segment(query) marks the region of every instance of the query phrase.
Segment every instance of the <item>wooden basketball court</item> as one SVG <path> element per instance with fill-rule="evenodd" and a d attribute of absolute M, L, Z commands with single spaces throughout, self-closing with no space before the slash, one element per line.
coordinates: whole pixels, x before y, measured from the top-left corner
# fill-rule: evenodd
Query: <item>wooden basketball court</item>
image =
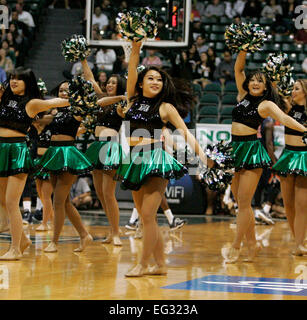
<path fill-rule="evenodd" d="M 257 237 L 261 240 L 264 247 L 254 263 L 246 263 L 242 261 L 247 252 L 244 247 L 239 263 L 233 264 L 224 264 L 220 249 L 232 243 L 235 229 L 234 218 L 222 217 L 187 216 L 188 224 L 178 231 L 170 232 L 164 216 L 159 216 L 158 220 L 164 234 L 168 268 L 168 276 L 147 276 L 140 278 L 125 278 L 124 273 L 138 260 L 141 250 L 142 240 L 132 238 L 135 232 L 126 232 L 124 226 L 128 219 L 128 212 L 121 219 L 123 247 L 118 247 L 100 242 L 106 234 L 107 229 L 105 216 L 94 214 L 82 215 L 84 220 L 95 240 L 83 253 L 74 253 L 73 249 L 77 247 L 79 240 L 71 225 L 65 224 L 57 253 L 44 253 L 43 251 L 52 237 L 52 231 L 44 232 L 35 232 L 36 224 L 25 228 L 34 244 L 26 251 L 22 260 L 9 262 L 0 261 L 0 300 L 7 300 L 68 300 L 210 300 L 307 300 L 307 257 L 296 257 L 291 255 L 294 244 L 286 221 L 277 221 L 274 226 L 256 225 Z M 0 254 L 5 253 L 8 248 L 10 239 L 8 233 L 1 233 L 0 238 Z"/>

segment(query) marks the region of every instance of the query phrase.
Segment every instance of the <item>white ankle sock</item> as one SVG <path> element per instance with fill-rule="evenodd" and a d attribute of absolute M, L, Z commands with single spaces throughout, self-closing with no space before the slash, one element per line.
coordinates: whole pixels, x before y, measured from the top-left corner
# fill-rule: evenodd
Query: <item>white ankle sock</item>
<path fill-rule="evenodd" d="M 164 211 L 165 216 L 166 216 L 169 223 L 170 225 L 173 221 L 173 219 L 174 217 L 172 213 L 171 209 L 168 209 Z"/>
<path fill-rule="evenodd" d="M 36 210 L 41 210 L 43 206 L 43 205 L 39 197 L 37 197 L 36 206 Z"/>
<path fill-rule="evenodd" d="M 130 223 L 134 223 L 138 218 L 139 214 L 138 216 L 138 212 L 136 208 L 133 208 L 133 210 L 129 221 Z"/>
<path fill-rule="evenodd" d="M 270 212 L 271 206 L 267 204 L 265 204 L 263 208 L 263 211 L 267 214 Z"/>
<path fill-rule="evenodd" d="M 261 214 L 261 213 L 260 209 L 255 209 L 254 212 L 256 218 L 257 216 L 258 218 L 259 214 Z"/>
<path fill-rule="evenodd" d="M 24 211 L 27 210 L 29 210 L 31 213 L 31 201 L 23 201 L 23 207 Z"/>

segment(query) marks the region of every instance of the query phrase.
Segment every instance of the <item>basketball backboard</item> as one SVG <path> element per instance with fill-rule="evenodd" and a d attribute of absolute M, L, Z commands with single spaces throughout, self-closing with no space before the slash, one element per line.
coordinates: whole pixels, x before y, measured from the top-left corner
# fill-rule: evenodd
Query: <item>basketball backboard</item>
<path fill-rule="evenodd" d="M 185 47 L 188 45 L 191 8 L 191 0 L 140 0 L 116 1 L 121 4 L 118 8 L 115 2 L 109 4 L 113 7 L 109 11 L 97 9 L 97 4 L 103 1 L 87 0 L 86 7 L 86 17 L 87 21 L 86 30 L 86 35 L 89 45 L 93 47 L 117 47 L 121 46 L 123 40 L 117 30 L 116 18 L 126 4 L 128 4 L 128 10 L 136 10 L 141 7 L 149 7 L 158 12 L 159 29 L 158 36 L 154 39 L 147 40 L 144 44 L 145 47 Z"/>

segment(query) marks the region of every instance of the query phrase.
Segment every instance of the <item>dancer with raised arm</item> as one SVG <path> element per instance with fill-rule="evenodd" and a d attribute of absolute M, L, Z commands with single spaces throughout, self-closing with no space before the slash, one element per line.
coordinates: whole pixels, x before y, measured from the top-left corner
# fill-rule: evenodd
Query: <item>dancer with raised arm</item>
<path fill-rule="evenodd" d="M 232 181 L 232 191 L 239 208 L 237 216 L 237 227 L 235 239 L 232 245 L 226 252 L 226 263 L 235 263 L 239 258 L 242 240 L 246 238 L 248 249 L 248 257 L 245 261 L 252 262 L 261 246 L 256 242 L 255 231 L 255 219 L 251 204 L 259 180 L 262 173 L 262 168 L 271 167 L 271 160 L 265 149 L 257 138 L 257 130 L 259 126 L 265 118 L 270 117 L 276 120 L 290 128 L 303 133 L 306 129 L 305 127 L 283 112 L 279 107 L 281 104 L 279 97 L 271 82 L 265 73 L 258 71 L 253 72 L 246 76 L 244 71 L 247 51 L 240 50 L 237 57 L 235 65 L 235 77 L 238 90 L 238 104 L 234 109 L 232 115 L 232 143 L 235 166 L 236 173 Z"/>
<path fill-rule="evenodd" d="M 187 113 L 187 104 L 191 103 L 193 97 L 185 96 L 186 102 L 177 91 L 170 76 L 165 72 L 154 67 L 147 68 L 138 74 L 137 69 L 139 61 L 141 42 L 133 41 L 128 70 L 127 91 L 128 105 L 123 109 L 125 120 L 130 121 L 130 135 L 127 139 L 130 146 L 130 157 L 125 159 L 117 172 L 117 178 L 121 180 L 123 189 L 131 189 L 135 205 L 141 217 L 143 225 L 143 247 L 141 260 L 126 273 L 126 277 L 140 277 L 144 275 L 167 275 L 167 270 L 164 252 L 163 238 L 156 221 L 156 215 L 166 188 L 169 178 L 180 179 L 188 170 L 162 148 L 162 143 L 160 139 L 162 128 L 169 122 L 179 130 L 205 165 L 208 159 L 194 137 L 187 128 L 181 116 Z M 149 261 L 152 255 L 156 263 L 153 267 L 149 267 Z M 136 136 L 132 135 L 135 129 Z"/>
<path fill-rule="evenodd" d="M 29 69 L 17 67 L 10 77 L 9 84 L 5 90 L 1 98 L 0 119 L 0 152 L 1 156 L 0 175 L 0 199 L 1 207 L 8 212 L 10 223 L 10 229 L 12 238 L 10 248 L 7 253 L 1 256 L 0 260 L 20 260 L 25 249 L 30 246 L 31 242 L 26 236 L 23 230 L 22 219 L 19 206 L 20 198 L 22 194 L 27 177 L 33 167 L 33 161 L 30 156 L 27 146 L 25 138 L 29 128 L 35 117 L 38 113 L 46 111 L 51 108 L 67 107 L 69 103 L 67 99 L 57 98 L 42 101 L 41 96 L 34 73 Z"/>

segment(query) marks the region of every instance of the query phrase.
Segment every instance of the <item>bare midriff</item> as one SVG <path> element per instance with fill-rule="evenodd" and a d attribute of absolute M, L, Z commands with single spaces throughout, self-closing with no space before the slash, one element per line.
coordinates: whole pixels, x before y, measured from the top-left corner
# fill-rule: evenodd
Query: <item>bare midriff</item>
<path fill-rule="evenodd" d="M 245 125 L 241 123 L 235 122 L 232 123 L 231 133 L 234 135 L 243 136 L 257 134 L 257 130 L 256 130 Z"/>
<path fill-rule="evenodd" d="M 302 136 L 288 135 L 287 133 L 285 136 L 285 144 L 287 145 L 296 146 L 300 146 L 305 147 L 307 146 L 303 143 L 302 138 Z"/>
<path fill-rule="evenodd" d="M 25 134 L 18 131 L 6 128 L 1 128 L 0 126 L 0 137 L 23 137 L 27 136 Z"/>

